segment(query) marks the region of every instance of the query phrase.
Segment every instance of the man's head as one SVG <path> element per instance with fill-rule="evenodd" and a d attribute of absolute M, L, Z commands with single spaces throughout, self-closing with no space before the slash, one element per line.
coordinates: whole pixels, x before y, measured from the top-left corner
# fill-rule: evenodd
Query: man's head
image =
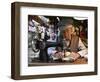
<path fill-rule="evenodd" d="M 67 39 L 71 40 L 71 35 L 74 35 L 75 33 L 75 27 L 71 24 L 66 24 L 63 32 L 63 36 L 66 40 Z"/>
<path fill-rule="evenodd" d="M 75 31 L 75 27 L 71 24 L 66 24 L 65 27 L 64 31 L 68 33 L 69 34 L 73 34 Z"/>

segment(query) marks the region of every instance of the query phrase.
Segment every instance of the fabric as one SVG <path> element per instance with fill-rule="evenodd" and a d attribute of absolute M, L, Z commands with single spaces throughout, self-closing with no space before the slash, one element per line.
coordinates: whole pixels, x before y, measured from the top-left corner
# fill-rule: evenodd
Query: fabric
<path fill-rule="evenodd" d="M 77 52 L 78 50 L 79 38 L 78 36 L 74 35 L 73 35 L 71 39 L 70 50 L 72 52 Z"/>

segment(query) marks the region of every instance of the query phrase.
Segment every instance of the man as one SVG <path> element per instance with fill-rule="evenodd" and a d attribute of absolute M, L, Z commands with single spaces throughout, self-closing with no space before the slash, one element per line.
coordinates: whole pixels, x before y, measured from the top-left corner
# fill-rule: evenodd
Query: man
<path fill-rule="evenodd" d="M 58 49 L 54 49 L 50 52 L 48 53 L 51 54 L 52 54 L 53 60 L 58 59 L 67 60 L 71 61 L 69 60 L 73 61 L 77 60 L 79 57 L 83 57 L 87 59 L 87 54 L 88 54 L 87 50 L 85 46 L 81 40 L 82 39 L 78 36 L 77 35 L 75 32 L 75 28 L 73 24 L 72 26 L 72 23 L 66 23 L 62 32 L 61 31 L 62 35 L 61 44 L 63 45 L 62 50 L 59 51 Z"/>
<path fill-rule="evenodd" d="M 69 60 L 73 61 L 77 60 L 79 57 L 83 57 L 87 59 L 87 55 L 88 53 L 87 49 L 81 40 L 81 39 L 77 34 L 75 31 L 75 28 L 73 24 L 73 20 L 71 19 L 67 19 L 65 18 L 61 20 L 63 21 L 59 22 L 62 24 L 59 24 L 60 32 L 61 33 L 59 37 L 60 39 L 61 46 L 60 46 L 62 49 L 62 51 L 60 51 L 57 49 L 53 48 L 52 50 L 48 48 L 48 53 L 49 51 L 48 55 L 49 53 L 53 58 L 53 60 L 58 59 L 67 60 L 71 61 Z M 58 46 L 57 44 L 56 47 Z"/>
<path fill-rule="evenodd" d="M 68 23 L 70 24 L 66 24 L 65 27 L 64 31 L 63 32 L 63 47 L 65 51 L 65 52 L 69 52 L 71 54 L 69 54 L 71 58 L 74 60 L 79 59 L 77 58 L 82 57 L 87 58 L 87 50 L 83 43 L 79 37 L 80 36 L 77 36 L 75 32 L 75 28 L 72 24 Z M 65 54 L 65 56 L 68 55 L 68 54 Z"/>

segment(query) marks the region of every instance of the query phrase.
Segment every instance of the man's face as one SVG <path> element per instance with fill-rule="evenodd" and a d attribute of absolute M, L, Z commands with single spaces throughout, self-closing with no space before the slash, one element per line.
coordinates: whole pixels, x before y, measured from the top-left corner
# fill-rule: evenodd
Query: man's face
<path fill-rule="evenodd" d="M 74 33 L 74 29 L 73 25 L 69 25 L 64 28 L 66 28 L 66 32 L 70 33 L 68 34 L 73 34 Z"/>

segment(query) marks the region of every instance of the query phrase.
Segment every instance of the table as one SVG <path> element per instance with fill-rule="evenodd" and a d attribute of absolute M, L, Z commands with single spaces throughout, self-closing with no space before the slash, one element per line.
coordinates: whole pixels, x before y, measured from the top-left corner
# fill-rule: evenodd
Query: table
<path fill-rule="evenodd" d="M 28 65 L 29 66 L 49 66 L 53 65 L 51 66 L 56 65 L 69 65 L 82 64 L 87 64 L 89 62 L 84 58 L 80 58 L 78 59 L 73 62 L 65 62 L 67 61 L 61 62 L 47 62 L 49 63 L 41 62 L 33 62 Z"/>

